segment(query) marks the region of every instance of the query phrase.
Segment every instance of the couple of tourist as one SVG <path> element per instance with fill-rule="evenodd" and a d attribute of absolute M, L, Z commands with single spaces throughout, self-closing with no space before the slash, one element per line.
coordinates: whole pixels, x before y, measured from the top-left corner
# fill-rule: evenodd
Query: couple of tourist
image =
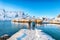
<path fill-rule="evenodd" d="M 35 30 L 35 26 L 36 24 L 33 20 L 32 22 L 30 21 L 29 21 L 29 29 Z"/>

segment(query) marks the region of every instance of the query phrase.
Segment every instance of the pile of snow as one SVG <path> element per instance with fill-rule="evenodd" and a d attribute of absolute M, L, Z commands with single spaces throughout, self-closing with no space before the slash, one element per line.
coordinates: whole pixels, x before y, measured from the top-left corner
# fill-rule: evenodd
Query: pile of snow
<path fill-rule="evenodd" d="M 50 36 L 46 34 L 40 30 L 33 30 L 23 29 L 21 30 L 13 35 L 13 36 L 6 40 L 56 40 L 54 39 Z"/>

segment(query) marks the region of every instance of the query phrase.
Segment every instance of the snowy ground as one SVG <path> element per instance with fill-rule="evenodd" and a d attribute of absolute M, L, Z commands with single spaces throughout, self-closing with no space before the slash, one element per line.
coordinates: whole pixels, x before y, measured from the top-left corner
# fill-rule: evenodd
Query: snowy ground
<path fill-rule="evenodd" d="M 40 30 L 35 29 L 37 30 L 35 30 L 23 29 L 21 30 L 13 35 L 13 36 L 6 40 L 56 40 L 54 39 L 50 36 L 46 34 Z"/>

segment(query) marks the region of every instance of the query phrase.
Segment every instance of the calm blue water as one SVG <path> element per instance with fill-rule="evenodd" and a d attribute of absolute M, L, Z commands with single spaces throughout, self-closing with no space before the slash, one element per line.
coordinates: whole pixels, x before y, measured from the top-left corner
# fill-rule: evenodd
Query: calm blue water
<path fill-rule="evenodd" d="M 39 29 L 44 30 L 42 31 L 48 34 L 57 40 L 60 40 L 60 26 L 52 25 L 42 25 L 36 28 Z"/>
<path fill-rule="evenodd" d="M 19 23 L 18 25 L 11 23 L 11 21 L 0 21 L 0 36 L 5 35 L 3 34 L 8 34 L 10 37 L 12 35 L 21 29 L 22 27 Z M 27 28 L 25 26 L 22 28 Z"/>
<path fill-rule="evenodd" d="M 22 28 L 26 28 L 25 29 L 27 28 L 25 24 L 23 27 L 19 24 L 14 24 L 10 22 L 12 21 L 0 21 L 0 36 L 5 35 L 3 34 L 8 34 L 10 37 L 12 35 L 18 31 Z M 57 40 L 60 40 L 60 27 L 53 25 L 42 25 L 35 28 L 39 29 L 44 30 L 42 31 L 48 34 Z"/>

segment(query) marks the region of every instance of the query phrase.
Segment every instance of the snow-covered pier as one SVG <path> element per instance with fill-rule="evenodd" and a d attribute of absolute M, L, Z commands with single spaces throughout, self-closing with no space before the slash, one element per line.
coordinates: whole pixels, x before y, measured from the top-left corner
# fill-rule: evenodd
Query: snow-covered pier
<path fill-rule="evenodd" d="M 56 40 L 54 39 L 50 36 L 46 34 L 43 32 L 41 31 L 43 30 L 36 30 L 38 29 L 34 30 L 23 29 L 13 35 L 8 39 L 6 40 Z"/>

